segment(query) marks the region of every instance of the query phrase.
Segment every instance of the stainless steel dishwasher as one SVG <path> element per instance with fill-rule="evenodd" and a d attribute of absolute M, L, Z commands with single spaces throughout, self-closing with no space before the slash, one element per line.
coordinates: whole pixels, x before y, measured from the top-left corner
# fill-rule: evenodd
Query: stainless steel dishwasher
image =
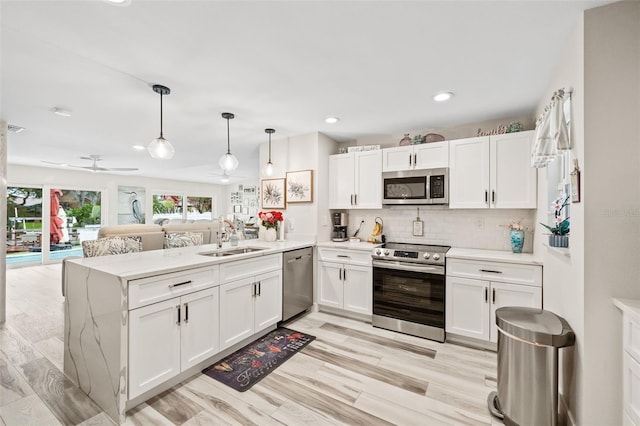
<path fill-rule="evenodd" d="M 283 257 L 283 304 L 282 321 L 285 321 L 306 310 L 313 305 L 313 247 L 305 248 L 284 252 Z"/>

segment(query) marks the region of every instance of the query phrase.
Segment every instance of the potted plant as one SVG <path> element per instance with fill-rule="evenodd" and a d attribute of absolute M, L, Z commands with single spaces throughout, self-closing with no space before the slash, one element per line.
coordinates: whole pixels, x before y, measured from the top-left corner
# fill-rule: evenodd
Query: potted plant
<path fill-rule="evenodd" d="M 568 247 L 569 243 L 570 222 L 568 217 L 562 219 L 562 212 L 568 204 L 569 196 L 562 195 L 554 201 L 551 207 L 554 212 L 554 226 L 550 226 L 543 223 L 539 223 L 551 232 L 549 239 L 549 245 L 553 247 Z"/>

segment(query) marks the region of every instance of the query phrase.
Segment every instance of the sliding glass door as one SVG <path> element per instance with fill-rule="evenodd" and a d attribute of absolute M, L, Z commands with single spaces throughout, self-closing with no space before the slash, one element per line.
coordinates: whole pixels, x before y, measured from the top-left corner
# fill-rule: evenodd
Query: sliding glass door
<path fill-rule="evenodd" d="M 42 188 L 13 186 L 7 188 L 7 198 L 6 261 L 7 265 L 18 264 L 37 264 L 42 262 L 41 246 L 43 225 L 43 205 Z"/>

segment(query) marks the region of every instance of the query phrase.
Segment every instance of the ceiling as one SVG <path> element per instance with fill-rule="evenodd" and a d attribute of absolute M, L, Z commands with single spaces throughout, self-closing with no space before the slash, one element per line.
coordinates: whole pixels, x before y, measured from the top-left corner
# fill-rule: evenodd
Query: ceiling
<path fill-rule="evenodd" d="M 264 128 L 276 128 L 275 139 L 319 131 L 340 141 L 531 114 L 542 98 L 561 51 L 582 10 L 608 3 L 604 1 L 181 1 L 128 0 L 121 6 L 105 1 L 1 1 L 1 118 L 26 130 L 18 134 L 8 133 L 8 163 L 56 167 L 42 161 L 90 166 L 78 157 L 101 154 L 103 167 L 139 167 L 138 175 L 209 183 L 220 183 L 219 157 L 226 152 L 227 134 L 222 112 L 233 112 L 237 117 L 229 122 L 231 150 L 241 162 L 230 182 L 258 177 L 260 144 L 268 141 Z M 154 84 L 168 85 L 172 93 L 164 98 L 164 135 L 177 150 L 173 160 L 153 160 L 146 151 L 134 151 L 132 145 L 146 145 L 159 135 L 160 100 L 150 87 Z M 431 97 L 442 90 L 455 92 L 453 99 L 436 104 Z M 51 112 L 55 106 L 72 111 L 72 117 L 62 117 Z M 340 116 L 338 124 L 325 124 L 327 116 Z"/>

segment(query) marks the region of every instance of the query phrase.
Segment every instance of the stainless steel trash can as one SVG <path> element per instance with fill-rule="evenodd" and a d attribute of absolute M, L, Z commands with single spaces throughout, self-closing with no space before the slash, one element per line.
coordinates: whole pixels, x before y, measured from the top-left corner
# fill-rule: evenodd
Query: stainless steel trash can
<path fill-rule="evenodd" d="M 489 396 L 488 403 L 491 413 L 502 418 L 506 425 L 549 425 L 556 426 L 558 421 L 558 349 L 575 344 L 575 335 L 568 323 L 562 318 L 551 312 L 539 309 L 519 307 L 504 307 L 496 310 L 496 322 L 498 329 L 497 378 L 497 392 L 492 392 Z"/>

